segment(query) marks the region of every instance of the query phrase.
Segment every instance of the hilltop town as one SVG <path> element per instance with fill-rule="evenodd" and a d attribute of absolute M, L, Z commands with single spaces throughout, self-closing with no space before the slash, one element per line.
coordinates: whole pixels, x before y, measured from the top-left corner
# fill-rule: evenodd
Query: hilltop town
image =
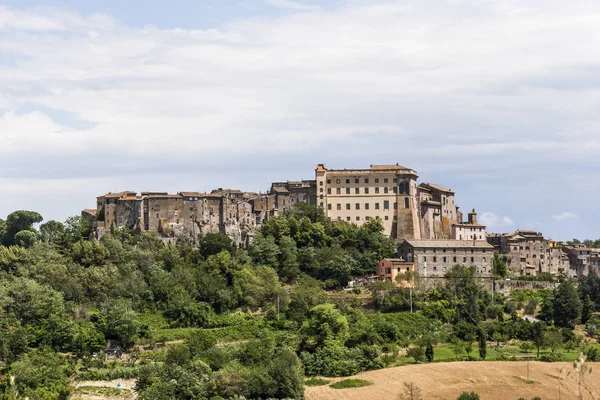
<path fill-rule="evenodd" d="M 511 273 L 518 276 L 561 275 L 574 277 L 588 272 L 590 268 L 600 271 L 600 249 L 587 248 L 582 245 L 567 245 L 544 237 L 542 233 L 529 230 L 518 230 L 512 233 L 488 233 L 485 226 L 478 222 L 475 209 L 468 213 L 466 220 L 455 200 L 455 192 L 439 184 L 419 182 L 416 170 L 398 165 L 372 165 L 367 169 L 327 169 L 324 164 L 317 164 L 313 179 L 305 180 L 272 182 L 269 190 L 265 193 L 218 188 L 208 193 L 182 191 L 177 193 L 124 191 L 119 193 L 108 193 L 97 197 L 96 208 L 82 210 L 82 217 L 93 227 L 94 237 L 100 239 L 108 230 L 122 228 L 155 232 L 168 244 L 182 238 L 194 240 L 200 235 L 222 232 L 229 236 L 238 247 L 245 247 L 251 243 L 262 223 L 272 217 L 278 216 L 299 203 L 307 203 L 321 207 L 329 220 L 361 225 L 372 219 L 380 220 L 385 233 L 395 240 L 398 245 L 397 258 L 381 260 L 377 270 L 378 278 L 396 281 L 396 274 L 411 270 L 425 276 L 442 276 L 455 264 L 473 265 L 481 277 L 491 277 L 494 253 L 501 254 Z"/>

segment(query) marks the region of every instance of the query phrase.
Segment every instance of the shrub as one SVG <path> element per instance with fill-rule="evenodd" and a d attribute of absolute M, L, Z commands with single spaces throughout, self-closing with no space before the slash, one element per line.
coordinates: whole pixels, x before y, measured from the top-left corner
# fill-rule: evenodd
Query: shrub
<path fill-rule="evenodd" d="M 330 385 L 330 387 L 335 389 L 354 388 L 362 387 L 372 385 L 372 383 L 371 382 L 359 379 L 344 379 L 346 380 L 342 380 Z"/>
<path fill-rule="evenodd" d="M 324 379 L 312 377 L 311 378 L 307 380 L 304 382 L 305 386 L 323 386 L 329 384 L 330 381 Z"/>
<path fill-rule="evenodd" d="M 464 392 L 456 399 L 459 400 L 480 400 L 480 396 L 474 392 Z"/>

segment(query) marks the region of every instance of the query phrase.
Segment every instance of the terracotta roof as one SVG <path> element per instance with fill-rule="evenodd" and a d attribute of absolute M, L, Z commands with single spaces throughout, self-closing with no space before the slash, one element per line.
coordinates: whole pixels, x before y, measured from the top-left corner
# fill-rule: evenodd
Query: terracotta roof
<path fill-rule="evenodd" d="M 274 192 L 281 193 L 289 193 L 289 190 L 284 187 L 283 187 L 276 186 L 272 188 L 273 193 Z"/>
<path fill-rule="evenodd" d="M 83 208 L 82 213 L 86 213 L 91 215 L 94 216 L 96 215 L 97 211 L 96 209 L 84 209 Z"/>
<path fill-rule="evenodd" d="M 419 240 L 407 239 L 402 243 L 407 243 L 412 246 L 418 248 L 470 248 L 493 249 L 494 247 L 485 241 L 459 240 Z"/>

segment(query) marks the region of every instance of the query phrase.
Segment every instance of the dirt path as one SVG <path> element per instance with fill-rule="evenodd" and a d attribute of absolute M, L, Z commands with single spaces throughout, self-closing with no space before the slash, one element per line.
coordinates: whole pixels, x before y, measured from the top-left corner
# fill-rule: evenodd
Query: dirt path
<path fill-rule="evenodd" d="M 425 400 L 440 399 L 455 399 L 464 391 L 474 391 L 480 395 L 482 400 L 515 400 L 521 397 L 529 400 L 538 395 L 544 400 L 559 398 L 559 368 L 564 367 L 572 374 L 563 381 L 560 400 L 576 399 L 577 387 L 572 363 L 553 363 L 529 362 L 529 384 L 527 380 L 527 362 L 451 362 L 404 366 L 362 373 L 355 377 L 372 382 L 371 386 L 361 388 L 341 389 L 333 389 L 328 386 L 306 387 L 305 391 L 307 400 L 361 400 L 366 399 L 397 400 L 403 389 L 403 382 L 414 382 L 421 390 Z M 594 372 L 585 379 L 595 387 L 596 393 L 600 394 L 600 363 L 588 363 Z M 584 393 L 583 399 L 593 399 L 589 395 Z"/>

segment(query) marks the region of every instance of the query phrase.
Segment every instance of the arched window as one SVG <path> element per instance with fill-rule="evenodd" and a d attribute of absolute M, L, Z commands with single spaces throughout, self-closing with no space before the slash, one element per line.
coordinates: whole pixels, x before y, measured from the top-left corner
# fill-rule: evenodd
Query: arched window
<path fill-rule="evenodd" d="M 405 204 L 405 208 L 409 208 L 409 199 L 407 198 L 404 199 Z"/>

